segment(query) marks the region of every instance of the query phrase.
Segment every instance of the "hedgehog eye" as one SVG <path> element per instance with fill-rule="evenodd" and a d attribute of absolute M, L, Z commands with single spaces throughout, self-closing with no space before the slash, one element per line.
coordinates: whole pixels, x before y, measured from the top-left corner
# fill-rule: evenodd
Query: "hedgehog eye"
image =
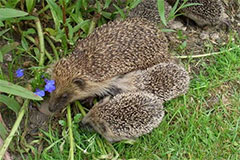
<path fill-rule="evenodd" d="M 65 93 L 60 97 L 63 99 L 67 99 L 68 98 L 68 94 L 66 93 Z"/>
<path fill-rule="evenodd" d="M 81 88 L 83 88 L 84 84 L 85 86 L 85 81 L 83 79 L 79 78 L 75 78 L 74 80 L 73 78 L 73 83 L 74 83 L 80 87 Z"/>

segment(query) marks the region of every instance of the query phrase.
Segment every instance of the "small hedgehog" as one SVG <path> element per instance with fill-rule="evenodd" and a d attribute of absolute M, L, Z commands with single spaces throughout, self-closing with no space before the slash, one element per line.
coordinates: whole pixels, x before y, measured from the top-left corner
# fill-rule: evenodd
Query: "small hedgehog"
<path fill-rule="evenodd" d="M 202 5 L 196 5 L 182 9 L 179 11 L 185 16 L 191 19 L 197 23 L 197 25 L 201 26 L 210 25 L 216 25 L 220 23 L 225 21 L 224 18 L 224 8 L 222 3 L 221 0 L 188 0 L 187 4 L 188 3 L 198 3 Z M 144 0 L 136 6 L 129 14 L 129 17 L 142 17 L 154 22 L 160 22 L 160 18 L 157 6 L 157 0 Z M 176 0 L 165 0 L 164 4 L 165 6 L 165 14 L 167 18 L 169 14 L 171 9 L 172 9 L 169 5 L 169 4 L 173 7 L 176 2 Z M 178 6 L 179 8 L 184 1 L 184 0 L 180 0 Z"/>
<path fill-rule="evenodd" d="M 160 22 L 160 18 L 157 6 L 157 0 L 142 0 L 135 8 L 131 10 L 128 16 L 131 17 L 140 17 L 148 19 L 150 21 L 156 22 L 156 23 Z M 170 5 L 165 1 L 164 3 L 165 13 L 165 14 L 167 18 L 171 9 Z"/>
<path fill-rule="evenodd" d="M 58 61 L 53 69 L 52 78 L 56 83 L 56 90 L 52 92 L 49 104 L 49 110 L 52 112 L 61 109 L 69 103 L 75 100 L 89 97 L 111 95 L 121 92 L 133 90 L 125 84 L 121 85 L 121 81 L 125 74 L 133 71 L 145 69 L 162 62 L 169 62 L 173 61 L 168 51 L 168 42 L 162 31 L 161 33 L 155 24 L 143 18 L 129 18 L 123 21 L 121 20 L 114 21 L 97 28 L 91 35 L 86 38 L 79 41 L 73 53 L 69 56 Z"/>
<path fill-rule="evenodd" d="M 212 25 L 216 25 L 220 23 L 220 22 L 224 22 L 224 18 L 223 17 L 224 13 L 224 9 L 223 4 L 221 0 L 188 0 L 187 3 L 198 3 L 202 5 L 196 5 L 182 9 L 181 11 L 183 14 L 185 16 L 195 21 L 199 26 Z M 176 0 L 166 0 L 169 4 L 173 6 L 176 2 Z M 180 6 L 184 1 L 185 0 L 180 0 L 178 6 Z"/>
<path fill-rule="evenodd" d="M 133 86 L 137 88 L 136 91 L 143 91 L 147 92 L 152 93 L 157 96 L 164 101 L 164 102 L 177 97 L 185 93 L 188 89 L 190 79 L 188 74 L 184 68 L 176 64 L 172 63 L 161 63 L 142 71 L 138 71 L 131 73 L 133 78 Z"/>
<path fill-rule="evenodd" d="M 102 102 L 95 105 L 88 113 L 83 119 L 82 122 L 85 125 L 89 125 L 95 129 L 99 133 L 110 142 L 115 142 L 123 140 L 133 139 L 150 132 L 158 126 L 164 116 L 164 112 L 162 102 L 158 97 L 152 94 L 144 92 L 128 92 L 126 93 L 122 93 L 115 96 L 111 99 L 109 97 L 105 98 Z"/>
<path fill-rule="evenodd" d="M 176 64 L 172 63 L 161 63 L 152 67 L 142 70 L 134 71 L 130 73 L 126 74 L 124 80 L 127 80 L 126 85 L 133 89 L 129 92 L 126 92 L 118 94 L 111 99 L 109 97 L 102 102 L 94 106 L 82 121 L 83 125 L 89 125 L 93 128 L 110 142 L 114 142 L 126 139 L 132 139 L 148 133 L 160 123 L 164 114 L 162 107 L 162 103 L 183 94 L 187 91 L 189 83 L 189 77 L 187 72 L 183 68 Z"/>

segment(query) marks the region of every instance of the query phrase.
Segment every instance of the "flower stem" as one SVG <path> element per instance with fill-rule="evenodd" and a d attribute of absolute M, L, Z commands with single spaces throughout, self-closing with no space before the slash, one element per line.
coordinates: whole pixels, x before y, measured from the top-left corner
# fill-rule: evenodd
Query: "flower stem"
<path fill-rule="evenodd" d="M 228 51 L 228 52 L 240 47 L 240 46 L 235 46 L 237 47 L 230 48 L 230 49 L 217 52 L 207 53 L 208 54 L 195 55 L 183 56 L 185 55 L 181 56 L 174 56 L 174 57 L 179 59 L 194 58 L 198 58 L 210 56 L 215 55 L 217 55 Z"/>
<path fill-rule="evenodd" d="M 13 126 L 13 127 L 10 132 L 9 136 L 6 138 L 2 147 L 0 147 L 0 160 L 2 159 L 9 145 L 17 130 L 24 115 L 29 104 L 29 100 L 28 99 L 26 100 L 25 101 L 19 112 L 18 116 Z"/>
<path fill-rule="evenodd" d="M 44 65 L 44 61 L 45 51 L 44 40 L 43 33 L 41 25 L 39 18 L 35 18 L 37 19 L 35 21 L 38 34 L 39 39 L 39 43 L 40 55 L 39 66 L 43 66 Z"/>
<path fill-rule="evenodd" d="M 57 62 L 59 59 L 59 55 L 58 54 L 55 46 L 51 40 L 48 36 L 45 36 L 45 38 L 51 47 L 56 59 Z"/>
<path fill-rule="evenodd" d="M 77 101 L 75 103 L 78 107 L 82 115 L 85 116 L 86 115 L 86 111 L 85 113 L 83 106 L 79 103 L 81 102 Z"/>
<path fill-rule="evenodd" d="M 68 105 L 67 108 L 67 117 L 69 132 L 69 139 L 70 145 L 69 156 L 69 160 L 74 160 L 74 141 L 72 129 L 72 123 L 71 112 L 70 105 Z"/>

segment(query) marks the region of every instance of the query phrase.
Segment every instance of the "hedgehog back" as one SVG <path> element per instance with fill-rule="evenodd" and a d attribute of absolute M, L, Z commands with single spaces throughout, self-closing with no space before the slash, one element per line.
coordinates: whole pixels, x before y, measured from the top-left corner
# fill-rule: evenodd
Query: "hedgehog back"
<path fill-rule="evenodd" d="M 73 53 L 68 58 L 73 66 L 75 66 L 76 72 L 80 72 L 93 81 L 98 82 L 108 79 L 112 77 L 130 72 L 136 70 L 141 69 L 145 69 L 154 65 L 160 62 L 166 62 L 170 61 L 170 56 L 168 53 L 168 45 L 167 40 L 162 32 L 157 28 L 156 24 L 142 18 L 129 18 L 129 19 L 110 22 L 98 28 L 90 35 L 86 38 L 79 41 L 76 48 Z"/>

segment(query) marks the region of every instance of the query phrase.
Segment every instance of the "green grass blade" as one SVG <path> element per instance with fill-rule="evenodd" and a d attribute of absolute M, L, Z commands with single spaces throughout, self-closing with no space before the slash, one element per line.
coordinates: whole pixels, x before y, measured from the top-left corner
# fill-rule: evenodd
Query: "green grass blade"
<path fill-rule="evenodd" d="M 59 29 L 60 27 L 60 23 L 62 22 L 63 16 L 61 8 L 52 0 L 46 0 L 50 7 L 50 8 L 53 18 L 55 25 L 55 29 Z"/>
<path fill-rule="evenodd" d="M 21 108 L 21 109 L 17 118 L 8 136 L 5 140 L 3 145 L 1 146 L 0 151 L 0 160 L 4 158 L 3 157 L 11 142 L 18 128 L 19 127 L 23 117 L 29 104 L 29 100 L 25 100 L 25 101 L 22 107 Z"/>
<path fill-rule="evenodd" d="M 0 31 L 0 36 L 1 36 L 10 30 L 10 28 Z"/>
<path fill-rule="evenodd" d="M 126 15 L 125 15 L 123 10 L 116 5 L 114 4 L 112 5 L 116 8 L 122 19 L 125 19 L 126 17 Z"/>
<path fill-rule="evenodd" d="M 7 136 L 8 133 L 3 124 L 0 122 L 0 137 L 4 140 Z"/>
<path fill-rule="evenodd" d="M 110 4 L 112 1 L 113 0 L 106 0 L 103 8 L 104 9 L 108 8 Z"/>
<path fill-rule="evenodd" d="M 139 3 L 141 3 L 142 0 L 138 0 L 134 1 L 133 3 L 131 3 L 129 8 L 132 9 L 136 7 Z"/>
<path fill-rule="evenodd" d="M 169 14 L 168 21 L 174 19 L 176 12 L 179 2 L 179 0 L 176 0 L 176 1 Z"/>
<path fill-rule="evenodd" d="M 0 102 L 5 103 L 3 104 L 8 105 L 6 106 L 17 114 L 19 112 L 20 108 L 20 106 L 16 100 L 5 95 L 0 95 Z"/>
<path fill-rule="evenodd" d="M 18 85 L 16 85 L 7 81 L 4 80 L 0 80 L 0 92 L 2 92 L 18 96 L 29 99 L 36 100 L 44 100 L 41 97 L 26 89 Z"/>
<path fill-rule="evenodd" d="M 0 20 L 8 19 L 11 18 L 22 17 L 28 15 L 28 13 L 23 11 L 18 10 L 10 8 L 0 8 Z"/>
<path fill-rule="evenodd" d="M 165 15 L 164 0 L 157 0 L 157 4 L 158 10 L 162 23 L 166 26 L 167 26 L 167 22 L 165 16 Z"/>
<path fill-rule="evenodd" d="M 26 0 L 26 5 L 28 13 L 30 13 L 33 9 L 35 4 L 35 0 Z"/>

